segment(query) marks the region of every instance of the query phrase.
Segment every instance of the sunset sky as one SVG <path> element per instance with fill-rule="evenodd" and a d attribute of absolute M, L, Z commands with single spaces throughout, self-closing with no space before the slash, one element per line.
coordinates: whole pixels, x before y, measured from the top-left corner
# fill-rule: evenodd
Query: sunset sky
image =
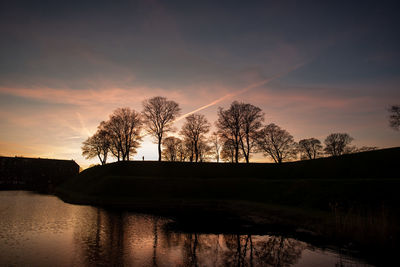
<path fill-rule="evenodd" d="M 81 143 L 96 131 L 96 126 L 118 107 L 129 107 L 141 112 L 143 100 L 154 96 L 164 96 L 179 103 L 184 114 L 205 106 L 200 112 L 214 124 L 218 107 L 227 107 L 234 100 L 250 103 L 259 107 L 265 112 L 266 123 L 274 122 L 290 132 L 297 141 L 303 138 L 316 137 L 322 141 L 331 132 L 347 132 L 355 139 L 354 144 L 360 146 L 394 147 L 400 145 L 400 133 L 388 127 L 388 106 L 400 103 L 400 23 L 399 8 L 394 1 L 318 1 L 148 1 L 61 1 L 0 1 L 0 155 L 73 159 L 83 167 L 98 161 L 86 161 L 81 155 Z M 134 159 L 157 160 L 157 147 L 146 137 Z M 182 120 L 175 124 L 179 130 Z"/>

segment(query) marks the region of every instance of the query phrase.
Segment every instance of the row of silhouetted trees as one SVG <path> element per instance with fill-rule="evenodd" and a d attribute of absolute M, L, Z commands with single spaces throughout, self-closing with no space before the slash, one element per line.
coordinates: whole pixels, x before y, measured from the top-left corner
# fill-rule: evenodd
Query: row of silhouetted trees
<path fill-rule="evenodd" d="M 129 108 L 118 108 L 110 116 L 108 120 L 101 122 L 96 133 L 83 142 L 82 153 L 87 159 L 96 157 L 100 160 L 101 164 L 105 164 L 109 155 L 113 156 L 119 161 L 128 161 L 136 152 L 142 141 L 143 133 L 150 135 L 158 146 L 158 160 L 201 162 L 205 161 L 248 162 L 254 153 L 262 153 L 272 159 L 277 163 L 297 159 L 300 155 L 300 159 L 313 159 L 323 156 L 338 156 L 343 154 L 375 149 L 375 147 L 365 147 L 358 149 L 350 145 L 353 139 L 348 133 L 334 133 L 327 136 L 323 146 L 320 140 L 313 138 L 305 139 L 295 142 L 292 134 L 273 123 L 264 125 L 264 114 L 261 109 L 251 104 L 234 101 L 229 108 L 225 109 L 220 107 L 218 111 L 218 118 L 215 124 L 217 130 L 209 135 L 211 124 L 204 115 L 196 113 L 187 115 L 178 136 L 171 136 L 171 132 L 177 132 L 173 125 L 175 121 L 180 115 L 181 110 L 178 103 L 159 96 L 143 101 L 143 109 L 140 113 Z"/>

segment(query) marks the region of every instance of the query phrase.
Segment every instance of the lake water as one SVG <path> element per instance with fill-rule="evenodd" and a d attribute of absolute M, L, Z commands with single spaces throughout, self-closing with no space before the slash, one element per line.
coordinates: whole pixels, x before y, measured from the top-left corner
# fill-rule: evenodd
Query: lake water
<path fill-rule="evenodd" d="M 172 221 L 168 219 L 149 215 L 111 212 L 100 208 L 67 204 L 54 196 L 37 194 L 24 191 L 0 191 L 0 266 L 370 266 L 362 262 L 331 250 L 324 250 L 298 240 L 277 235 L 247 235 L 223 234 L 181 233 L 164 226 Z"/>

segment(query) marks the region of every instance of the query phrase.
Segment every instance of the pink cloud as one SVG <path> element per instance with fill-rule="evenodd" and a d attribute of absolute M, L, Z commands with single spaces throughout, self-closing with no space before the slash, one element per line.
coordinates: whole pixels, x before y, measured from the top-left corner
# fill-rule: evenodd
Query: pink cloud
<path fill-rule="evenodd" d="M 29 88 L 22 88 L 0 87 L 0 93 L 44 101 L 52 103 L 65 104 L 69 104 L 81 106 L 100 105 L 128 105 L 133 103 L 135 104 L 142 101 L 151 94 L 152 95 L 167 94 L 172 97 L 176 97 L 180 95 L 175 92 L 167 92 L 161 89 L 155 89 L 139 87 L 130 89 L 117 88 L 99 89 L 95 90 L 91 89 L 76 90 L 70 89 L 37 88 L 33 89 Z"/>
<path fill-rule="evenodd" d="M 35 110 L 26 107 L 16 110 L 1 110 L 0 117 L 6 124 L 3 129 L 9 131 L 8 136 L 0 134 L 1 146 L 9 155 L 18 154 L 32 156 L 67 158 L 76 158 L 81 165 L 88 162 L 81 157 L 80 148 L 82 141 L 95 131 L 100 121 L 107 119 L 109 114 L 117 107 L 127 106 L 141 111 L 141 103 L 145 98 L 160 95 L 176 101 L 181 105 L 183 114 L 196 110 L 205 115 L 212 124 L 217 118 L 217 112 L 218 106 L 228 107 L 232 101 L 236 100 L 250 103 L 260 107 L 266 114 L 266 123 L 274 122 L 286 129 L 293 134 L 296 140 L 309 137 L 316 137 L 322 140 L 333 131 L 346 131 L 355 137 L 358 143 L 362 145 L 393 146 L 393 138 L 369 143 L 371 135 L 384 136 L 391 133 L 382 134 L 374 128 L 385 127 L 385 103 L 392 101 L 389 96 L 375 97 L 362 95 L 350 97 L 333 94 L 334 90 L 324 88 L 299 91 L 288 87 L 284 90 L 272 89 L 262 83 L 254 83 L 255 87 L 235 88 L 228 87 L 223 84 L 196 84 L 190 87 L 173 90 L 158 88 L 135 87 L 127 88 L 112 87 L 96 90 L 88 89 L 82 90 L 43 88 L 24 88 L 0 87 L 0 93 L 64 105 L 54 105 Z M 146 155 L 146 159 L 151 159 L 151 155 L 157 153 L 148 139 L 137 155 Z M 176 124 L 178 130 L 184 121 L 183 120 Z M 375 114 L 378 109 L 383 115 Z M 264 159 L 254 157 L 256 161 Z"/>

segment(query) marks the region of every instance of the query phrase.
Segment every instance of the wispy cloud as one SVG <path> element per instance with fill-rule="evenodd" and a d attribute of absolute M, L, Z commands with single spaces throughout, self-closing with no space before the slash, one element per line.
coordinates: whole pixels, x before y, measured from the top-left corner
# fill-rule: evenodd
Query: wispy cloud
<path fill-rule="evenodd" d="M 260 82 L 258 82 L 246 87 L 241 90 L 231 93 L 227 94 L 222 97 L 215 100 L 208 104 L 194 110 L 187 113 L 186 113 L 175 120 L 175 121 L 179 121 L 190 115 L 205 109 L 209 107 L 213 106 L 227 99 L 232 98 L 236 96 L 244 93 L 251 89 L 267 84 L 270 80 L 271 79 L 267 79 Z"/>
<path fill-rule="evenodd" d="M 230 93 L 227 94 L 215 100 L 210 103 L 203 106 L 187 113 L 183 115 L 176 119 L 176 121 L 179 121 L 190 115 L 210 107 L 215 105 L 225 100 L 245 93 L 252 89 L 259 87 L 264 86 L 273 81 L 284 76 L 297 69 L 305 65 L 307 63 L 303 63 L 296 65 L 283 73 L 278 74 L 270 78 L 262 80 L 262 81 L 255 82 L 240 90 Z"/>
<path fill-rule="evenodd" d="M 149 92 L 149 88 L 137 88 L 131 89 L 113 88 L 109 88 L 101 90 L 85 89 L 80 90 L 45 88 L 24 88 L 0 87 L 0 93 L 22 97 L 45 101 L 52 103 L 67 104 L 83 106 L 92 105 L 114 104 L 118 103 L 123 104 L 143 99 L 143 91 Z"/>
<path fill-rule="evenodd" d="M 87 135 L 88 137 L 92 135 L 92 133 L 88 130 L 80 113 L 78 112 L 76 112 L 76 114 L 80 123 L 81 127 L 81 131 Z"/>

